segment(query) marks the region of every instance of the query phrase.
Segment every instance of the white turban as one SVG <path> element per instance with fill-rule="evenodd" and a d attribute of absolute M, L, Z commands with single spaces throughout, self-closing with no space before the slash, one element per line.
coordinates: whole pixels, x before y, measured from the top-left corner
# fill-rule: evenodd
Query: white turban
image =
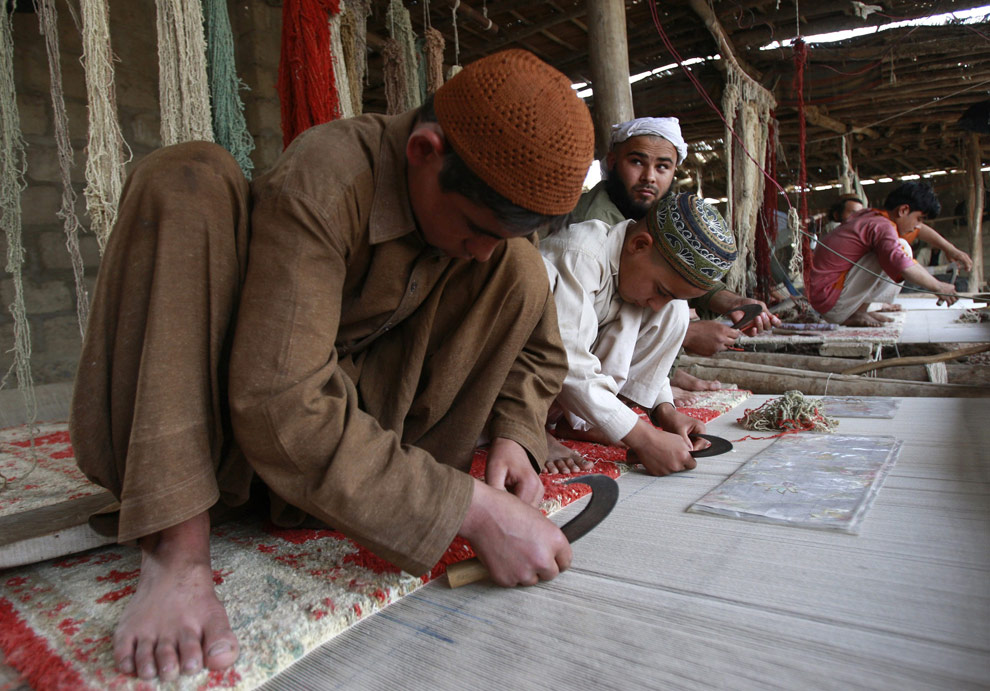
<path fill-rule="evenodd" d="M 661 137 L 674 145 L 678 154 L 677 164 L 680 165 L 687 156 L 687 147 L 680 130 L 678 118 L 674 117 L 657 118 L 651 117 L 645 117 L 611 126 L 610 149 L 614 149 L 616 145 L 636 136 L 648 135 Z"/>

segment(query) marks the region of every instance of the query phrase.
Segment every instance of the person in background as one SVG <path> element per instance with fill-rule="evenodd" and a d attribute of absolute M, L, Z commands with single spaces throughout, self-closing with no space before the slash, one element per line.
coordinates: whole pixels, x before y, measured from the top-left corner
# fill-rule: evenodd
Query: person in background
<path fill-rule="evenodd" d="M 888 194 L 882 209 L 866 208 L 852 214 L 846 221 L 820 241 L 813 254 L 813 264 L 807 291 L 811 304 L 828 322 L 850 326 L 879 326 L 892 320 L 882 312 L 899 310 L 900 306 L 893 303 L 906 279 L 936 294 L 949 305 L 956 301 L 956 286 L 937 280 L 913 259 L 911 245 L 915 238 L 920 238 L 943 250 L 949 258 L 969 269 L 972 265 L 971 258 L 921 221 L 937 217 L 942 207 L 933 189 L 925 183 L 909 180 Z M 881 303 L 880 310 L 869 312 L 870 304 Z"/>
<path fill-rule="evenodd" d="M 613 125 L 602 181 L 583 194 L 571 217 L 576 222 L 597 219 L 611 225 L 630 219 L 639 221 L 654 203 L 670 191 L 676 168 L 688 155 L 677 117 L 658 118 L 647 117 Z M 719 280 L 704 294 L 678 307 L 682 309 L 693 308 L 703 318 L 690 321 L 683 343 L 684 350 L 698 355 L 709 356 L 731 347 L 742 333 L 753 335 L 780 324 L 779 319 L 768 312 L 762 302 L 739 295 L 727 289 Z M 703 380 L 676 368 L 672 376 L 676 402 L 687 406 L 696 398 L 689 392 L 721 389 L 721 382 Z M 764 312 L 741 332 L 714 319 L 728 312 L 733 320 L 743 315 L 729 311 L 749 304 L 762 304 Z"/>

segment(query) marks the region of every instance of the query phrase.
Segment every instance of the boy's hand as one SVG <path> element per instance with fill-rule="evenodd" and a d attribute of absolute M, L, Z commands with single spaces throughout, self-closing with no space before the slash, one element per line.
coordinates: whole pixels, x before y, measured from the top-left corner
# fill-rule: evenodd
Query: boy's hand
<path fill-rule="evenodd" d="M 486 483 L 494 488 L 510 491 L 523 501 L 533 506 L 539 505 L 543 497 L 544 487 L 537 473 L 530 462 L 528 453 L 519 443 L 506 438 L 495 438 L 489 450 L 486 467 Z"/>
<path fill-rule="evenodd" d="M 662 476 L 681 471 L 694 469 L 697 461 L 689 454 L 693 449 L 691 442 L 684 436 L 660 430 L 643 420 L 639 420 L 623 441 L 629 447 L 627 458 L 629 463 L 642 463 L 648 472 L 653 475 Z"/>
<path fill-rule="evenodd" d="M 971 271 L 973 263 L 971 258 L 967 253 L 957 248 L 953 247 L 944 251 L 949 260 L 957 263 L 966 271 Z"/>
<path fill-rule="evenodd" d="M 958 300 L 956 288 L 953 284 L 938 282 L 938 286 L 937 290 L 940 295 L 938 295 L 937 305 L 941 305 L 944 301 L 946 305 L 951 305 Z"/>
<path fill-rule="evenodd" d="M 752 321 L 748 325 L 744 324 L 746 328 L 740 329 L 742 333 L 748 336 L 754 336 L 775 326 L 781 326 L 781 321 L 777 316 L 770 313 L 765 304 L 761 301 L 749 298 L 739 298 L 732 307 L 739 308 L 749 304 L 760 304 L 764 310 Z M 740 311 L 728 312 L 730 318 L 734 321 L 740 319 L 745 315 Z"/>
<path fill-rule="evenodd" d="M 677 411 L 671 403 L 662 403 L 651 411 L 650 416 L 651 420 L 665 431 L 681 436 L 695 450 L 699 442 L 703 446 L 699 448 L 704 448 L 706 442 L 702 440 L 692 441 L 688 436 L 692 434 L 702 434 L 706 432 L 705 424 L 697 419 L 683 414 Z"/>
<path fill-rule="evenodd" d="M 696 355 L 705 356 L 711 356 L 732 346 L 739 337 L 741 332 L 721 323 L 711 320 L 690 321 L 683 343 L 684 350 Z"/>
<path fill-rule="evenodd" d="M 470 541 L 479 558 L 489 571 L 493 582 L 501 586 L 534 585 L 540 580 L 550 580 L 569 567 L 572 557 L 571 547 L 561 530 L 534 508 L 520 501 L 517 497 L 475 480 L 472 501 L 458 534 Z"/>

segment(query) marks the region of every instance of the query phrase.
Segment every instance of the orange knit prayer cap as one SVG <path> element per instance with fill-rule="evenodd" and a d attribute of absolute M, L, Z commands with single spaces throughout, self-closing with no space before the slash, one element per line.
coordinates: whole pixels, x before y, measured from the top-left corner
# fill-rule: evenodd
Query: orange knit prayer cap
<path fill-rule="evenodd" d="M 493 54 L 468 65 L 435 93 L 434 104 L 437 118 L 447 140 L 469 168 L 494 190 L 516 205 L 543 215 L 562 215 L 574 210 L 582 190 L 582 185 L 593 157 L 594 131 L 588 108 L 571 87 L 567 77 L 529 52 L 515 49 Z"/>

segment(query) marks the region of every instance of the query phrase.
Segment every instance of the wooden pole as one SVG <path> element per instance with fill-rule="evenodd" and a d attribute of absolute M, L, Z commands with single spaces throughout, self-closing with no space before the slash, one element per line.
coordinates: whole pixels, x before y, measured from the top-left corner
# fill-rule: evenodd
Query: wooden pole
<path fill-rule="evenodd" d="M 688 373 L 703 379 L 737 383 L 740 388 L 763 394 L 781 394 L 791 390 L 798 390 L 807 395 L 899 396 L 910 397 L 990 397 L 990 388 L 983 386 L 973 386 L 924 382 L 913 382 L 819 372 L 749 363 L 728 362 L 711 358 L 695 357 L 685 369 Z"/>
<path fill-rule="evenodd" d="M 970 132 L 968 141 L 967 164 L 969 177 L 968 220 L 970 232 L 971 248 L 970 255 L 973 261 L 973 268 L 970 274 L 969 291 L 981 291 L 984 282 L 983 269 L 983 244 L 981 223 L 983 212 L 984 189 L 982 167 L 982 160 L 979 133 Z"/>
<path fill-rule="evenodd" d="M 631 120 L 634 116 L 629 70 L 628 49 L 624 0 L 586 0 L 588 28 L 589 53 L 594 99 L 593 118 L 596 135 L 596 158 L 603 158 L 607 152 L 612 125 Z"/>
<path fill-rule="evenodd" d="M 935 355 L 902 357 L 860 364 L 842 371 L 842 374 L 853 375 L 890 367 L 917 364 L 928 364 L 941 362 L 979 353 L 990 350 L 990 344 L 979 344 Z"/>

